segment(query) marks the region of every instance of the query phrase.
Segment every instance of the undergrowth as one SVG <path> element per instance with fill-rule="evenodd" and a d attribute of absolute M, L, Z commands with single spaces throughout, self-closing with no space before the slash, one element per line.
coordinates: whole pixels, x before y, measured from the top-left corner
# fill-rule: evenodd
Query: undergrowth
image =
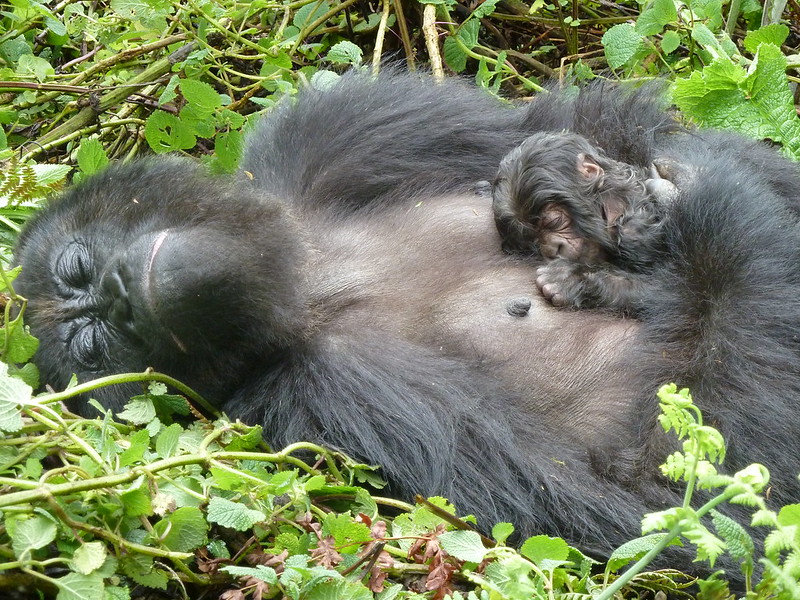
<path fill-rule="evenodd" d="M 712 566 L 724 553 L 740 564 L 747 598 L 800 598 L 800 504 L 785 506 L 778 513 L 766 507 L 763 494 L 770 477 L 764 466 L 754 464 L 733 475 L 721 474 L 715 466 L 724 459 L 725 445 L 720 433 L 705 424 L 688 391 L 665 385 L 660 392 L 662 426 L 683 440 L 682 449 L 667 457 L 661 472 L 686 487 L 683 505 L 643 516 L 642 536 L 616 549 L 604 567 L 562 539 L 539 534 L 512 547 L 506 544 L 514 532 L 513 523 L 495 523 L 488 538 L 474 529 L 474 517 L 456 517 L 456 508 L 443 498 L 418 499 L 415 506 L 378 495 L 382 483 L 374 469 L 319 446 L 300 442 L 278 451 L 264 445 L 261 428 L 231 421 L 178 381 L 157 373 L 122 374 L 35 396 L 35 372 L 28 364 L 37 346 L 17 317 L 13 321 L 6 310 L 0 386 L 0 596 L 14 598 L 55 597 L 59 600 L 126 600 L 130 598 L 309 599 L 380 599 L 525 600 L 639 598 L 655 593 L 709 600 L 731 596 L 724 574 L 699 581 L 675 570 L 648 571 L 648 564 L 668 546 L 682 540 L 695 546 L 697 559 Z M 72 397 L 90 397 L 93 388 L 131 381 L 141 381 L 144 389 L 117 416 L 90 399 L 99 416 L 89 419 L 70 413 L 63 404 Z M 767 530 L 762 554 L 745 528 L 716 510 L 727 502 L 753 507 L 752 526 Z M 24 315 L 24 299 L 14 295 L 6 273 L 7 305 L 18 305 Z M 705 493 L 697 508 L 696 489 Z M 182 393 L 168 394 L 166 383 Z"/>

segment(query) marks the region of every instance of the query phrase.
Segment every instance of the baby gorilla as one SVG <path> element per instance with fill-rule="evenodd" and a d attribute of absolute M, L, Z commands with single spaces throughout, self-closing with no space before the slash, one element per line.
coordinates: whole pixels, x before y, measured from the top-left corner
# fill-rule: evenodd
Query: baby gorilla
<path fill-rule="evenodd" d="M 605 307 L 633 313 L 643 277 L 657 260 L 662 249 L 662 222 L 678 190 L 672 182 L 661 177 L 655 166 L 639 167 L 613 160 L 582 136 L 568 132 L 542 132 L 528 138 L 505 156 L 501 163 L 492 190 L 495 220 L 506 251 L 514 253 L 538 253 L 549 262 L 537 270 L 537 286 L 554 305 L 580 308 Z"/>

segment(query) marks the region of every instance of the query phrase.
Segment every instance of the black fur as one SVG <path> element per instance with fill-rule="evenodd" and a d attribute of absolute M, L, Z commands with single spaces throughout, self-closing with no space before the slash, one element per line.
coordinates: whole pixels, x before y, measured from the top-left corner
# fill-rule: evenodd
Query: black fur
<path fill-rule="evenodd" d="M 465 85 L 394 74 L 380 81 L 348 76 L 329 93 L 307 92 L 267 117 L 251 138 L 241 175 L 233 181 L 213 179 L 182 161 L 162 160 L 112 169 L 67 192 L 32 221 L 16 252 L 24 268 L 18 290 L 30 300 L 28 320 L 43 342 L 38 359 L 47 382 L 61 388 L 75 371 L 79 378 L 152 366 L 186 380 L 234 416 L 262 424 L 274 445 L 303 438 L 329 444 L 384 468 L 394 493 L 406 498 L 416 493 L 448 495 L 487 530 L 495 520 L 513 520 L 523 534 L 562 534 L 582 548 L 602 555 L 637 534 L 640 513 L 681 502 L 681 495 L 659 477 L 656 467 L 673 443 L 658 427 L 655 389 L 666 381 L 693 386 L 699 404 L 732 441 L 729 470 L 758 459 L 773 470 L 773 499 L 799 501 L 797 444 L 800 420 L 795 404 L 800 396 L 798 233 L 790 208 L 796 171 L 766 149 L 753 154 L 779 165 L 755 181 L 739 182 L 732 162 L 755 159 L 719 143 L 732 137 L 680 132 L 673 141 L 674 123 L 646 90 L 632 96 L 599 86 L 577 99 L 544 96 L 525 109 L 504 105 Z M 646 310 L 640 322 L 591 311 L 558 311 L 537 294 L 530 262 L 502 253 L 488 198 L 472 190 L 475 181 L 492 178 L 503 155 L 536 130 L 579 131 L 611 155 L 630 164 L 650 165 L 657 153 L 690 150 L 708 174 L 683 191 L 680 216 L 667 234 L 674 258 L 643 293 Z M 104 404 L 118 409 L 129 389 L 97 393 Z M 526 316 L 512 316 L 506 308 L 523 295 L 532 301 Z M 75 339 L 77 325 L 100 327 Z M 726 166 L 718 167 L 708 154 L 717 154 Z"/>

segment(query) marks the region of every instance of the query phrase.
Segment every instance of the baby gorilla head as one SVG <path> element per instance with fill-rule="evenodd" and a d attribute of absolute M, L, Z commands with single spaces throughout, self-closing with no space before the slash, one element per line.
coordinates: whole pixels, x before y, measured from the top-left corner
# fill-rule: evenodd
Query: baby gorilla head
<path fill-rule="evenodd" d="M 646 264 L 659 238 L 662 208 L 676 190 L 671 183 L 659 177 L 654 168 L 637 167 L 611 159 L 584 137 L 570 132 L 542 132 L 528 138 L 503 158 L 493 188 L 493 205 L 496 223 L 503 240 L 504 250 L 511 252 L 537 252 L 547 259 L 561 258 L 586 264 L 610 261 L 630 265 Z"/>

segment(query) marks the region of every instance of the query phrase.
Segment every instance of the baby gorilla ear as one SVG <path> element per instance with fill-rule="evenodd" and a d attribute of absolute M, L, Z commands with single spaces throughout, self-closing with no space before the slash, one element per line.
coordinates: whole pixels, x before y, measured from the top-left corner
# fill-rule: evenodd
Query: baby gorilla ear
<path fill-rule="evenodd" d="M 578 171 L 580 175 L 590 182 L 595 182 L 599 185 L 602 185 L 604 174 L 603 168 L 591 157 L 584 153 L 579 153 L 577 157 L 578 161 Z"/>

